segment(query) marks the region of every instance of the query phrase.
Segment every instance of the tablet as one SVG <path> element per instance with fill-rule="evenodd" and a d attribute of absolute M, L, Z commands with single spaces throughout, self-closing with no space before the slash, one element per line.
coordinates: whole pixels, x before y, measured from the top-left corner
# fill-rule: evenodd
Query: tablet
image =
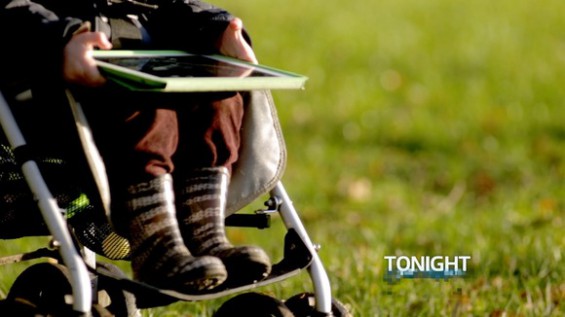
<path fill-rule="evenodd" d="M 128 89 L 136 91 L 175 92 L 239 91 L 286 89 L 303 89 L 307 78 L 305 76 L 263 65 L 258 65 L 219 55 L 209 55 L 193 54 L 182 51 L 97 50 L 93 52 L 93 56 L 102 74 L 113 82 Z"/>

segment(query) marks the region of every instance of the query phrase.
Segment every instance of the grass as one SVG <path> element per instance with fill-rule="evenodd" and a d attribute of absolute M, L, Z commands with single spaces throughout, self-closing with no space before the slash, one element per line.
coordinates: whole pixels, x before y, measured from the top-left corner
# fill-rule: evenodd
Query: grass
<path fill-rule="evenodd" d="M 350 307 L 355 316 L 562 316 L 565 312 L 564 218 L 565 214 L 565 91 L 561 85 L 565 80 L 565 2 L 550 0 L 540 5 L 522 1 L 386 1 L 235 1 L 219 0 L 213 2 L 241 17 L 253 37 L 255 50 L 262 63 L 304 74 L 310 77 L 305 91 L 274 91 L 289 154 L 287 169 L 283 180 L 313 240 L 323 245 L 320 254 L 331 279 L 334 296 Z M 390 285 L 384 281 L 385 255 L 464 255 L 472 255 L 468 277 L 444 281 L 413 279 Z M 234 243 L 259 243 L 276 257 L 280 255 L 280 222 L 275 221 L 273 231 L 229 231 Z M 202 303 L 180 303 L 145 311 L 143 316 L 208 316 L 225 300 Z M 312 287 L 306 275 L 261 290 L 284 299 Z"/>

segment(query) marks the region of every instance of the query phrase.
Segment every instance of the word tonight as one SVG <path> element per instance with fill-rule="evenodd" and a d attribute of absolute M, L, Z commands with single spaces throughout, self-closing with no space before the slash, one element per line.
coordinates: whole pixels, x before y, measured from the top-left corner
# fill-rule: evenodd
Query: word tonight
<path fill-rule="evenodd" d="M 387 272 L 398 271 L 403 272 L 407 271 L 412 272 L 435 272 L 458 271 L 467 271 L 467 261 L 472 257 L 468 256 L 456 256 L 452 257 L 446 256 L 422 256 L 418 257 L 414 256 L 384 256 L 385 260 L 387 260 Z"/>

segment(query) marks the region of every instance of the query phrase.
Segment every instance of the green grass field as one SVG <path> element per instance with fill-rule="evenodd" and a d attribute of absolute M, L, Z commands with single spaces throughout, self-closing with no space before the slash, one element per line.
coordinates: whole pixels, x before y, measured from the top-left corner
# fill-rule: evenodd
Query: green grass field
<path fill-rule="evenodd" d="M 334 296 L 347 305 L 356 316 L 565 316 L 565 95 L 565 1 L 552 0 L 539 3 L 506 0 L 494 1 L 392 1 L 301 1 L 217 0 L 212 2 L 242 18 L 253 39 L 259 62 L 309 76 L 305 91 L 274 91 L 289 154 L 284 183 L 313 240 L 323 246 L 319 253 L 331 278 Z M 448 280 L 406 279 L 392 285 L 384 281 L 385 255 L 471 255 L 469 276 Z M 271 231 L 230 230 L 233 242 L 261 244 L 275 259 L 281 255 L 281 221 L 275 218 Z M 143 316 L 209 316 L 224 300 L 201 303 L 180 303 L 145 311 Z M 312 288 L 307 275 L 303 275 L 260 290 L 283 299 Z M 5 293 L 10 284 L 3 281 L 1 290 Z"/>

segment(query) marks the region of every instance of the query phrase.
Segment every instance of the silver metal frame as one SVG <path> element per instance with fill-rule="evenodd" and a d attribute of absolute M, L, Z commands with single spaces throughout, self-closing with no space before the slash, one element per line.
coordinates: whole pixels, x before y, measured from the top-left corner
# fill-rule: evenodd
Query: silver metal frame
<path fill-rule="evenodd" d="M 316 301 L 316 310 L 321 313 L 329 314 L 331 313 L 332 299 L 330 282 L 327 274 L 312 242 L 295 209 L 291 200 L 283 186 L 282 182 L 279 181 L 275 187 L 271 191 L 271 195 L 281 198 L 283 202 L 280 208 L 280 215 L 287 229 L 294 229 L 310 251 L 313 258 L 311 263 L 308 268 L 308 272 L 312 281 L 314 289 L 314 293 Z"/>
<path fill-rule="evenodd" d="M 22 172 L 31 191 L 36 199 L 43 217 L 50 232 L 54 238 L 60 245 L 59 250 L 63 261 L 70 273 L 70 277 L 73 293 L 73 309 L 77 312 L 81 313 L 88 317 L 91 313 L 92 303 L 92 291 L 90 279 L 85 263 L 81 256 L 75 248 L 65 220 L 55 199 L 50 192 L 45 182 L 35 161 L 28 160 L 22 163 Z M 0 92 L 0 123 L 9 142 L 12 149 L 16 149 L 26 146 L 26 142 L 3 95 Z"/>

